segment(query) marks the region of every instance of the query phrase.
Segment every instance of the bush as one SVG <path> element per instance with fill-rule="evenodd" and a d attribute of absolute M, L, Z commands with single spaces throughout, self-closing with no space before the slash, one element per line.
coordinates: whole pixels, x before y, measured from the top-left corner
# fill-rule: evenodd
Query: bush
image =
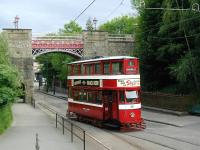
<path fill-rule="evenodd" d="M 18 95 L 19 97 L 22 92 L 20 88 L 19 88 L 21 84 L 21 79 L 20 74 L 16 68 L 12 65 L 8 54 L 8 45 L 7 40 L 3 33 L 0 33 L 0 134 L 2 134 L 10 125 L 12 121 L 12 117 L 11 104 L 16 98 Z"/>
<path fill-rule="evenodd" d="M 2 132 L 4 131 L 11 125 L 13 117 L 12 115 L 11 104 L 6 104 L 8 105 L 0 106 L 0 115 L 1 113 L 0 118 L 0 134 L 4 133 Z"/>

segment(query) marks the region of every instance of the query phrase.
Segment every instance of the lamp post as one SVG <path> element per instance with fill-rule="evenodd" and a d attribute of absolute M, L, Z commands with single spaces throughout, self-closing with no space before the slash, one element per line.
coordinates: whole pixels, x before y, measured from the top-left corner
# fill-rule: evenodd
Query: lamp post
<path fill-rule="evenodd" d="M 98 20 L 96 18 L 95 16 L 93 20 L 94 28 L 96 31 L 96 25 Z"/>
<path fill-rule="evenodd" d="M 19 20 L 20 18 L 16 15 L 15 19 L 14 17 L 14 22 L 13 22 L 16 30 L 17 28 L 18 30 L 19 25 L 18 27 Z"/>

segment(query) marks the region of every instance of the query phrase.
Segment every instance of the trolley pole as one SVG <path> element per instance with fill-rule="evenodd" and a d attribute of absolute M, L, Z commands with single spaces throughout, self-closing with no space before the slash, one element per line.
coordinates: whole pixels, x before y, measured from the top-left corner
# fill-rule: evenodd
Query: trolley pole
<path fill-rule="evenodd" d="M 38 133 L 36 133 L 36 145 L 35 146 L 36 150 L 39 150 L 40 149 L 39 144 Z"/>
<path fill-rule="evenodd" d="M 85 131 L 83 131 L 83 150 L 85 150 Z"/>
<path fill-rule="evenodd" d="M 62 120 L 63 130 L 63 136 L 64 134 L 64 118 L 62 116 Z"/>
<path fill-rule="evenodd" d="M 56 112 L 56 129 L 57 127 L 57 120 L 58 116 Z"/>
<path fill-rule="evenodd" d="M 71 141 L 73 144 L 73 124 L 71 122 Z"/>

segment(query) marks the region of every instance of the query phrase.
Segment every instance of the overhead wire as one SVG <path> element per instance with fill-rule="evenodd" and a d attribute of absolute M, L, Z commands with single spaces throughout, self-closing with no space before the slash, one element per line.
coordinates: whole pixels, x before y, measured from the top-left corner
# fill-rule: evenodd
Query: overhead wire
<path fill-rule="evenodd" d="M 185 39 L 185 36 L 169 37 L 161 37 L 153 36 L 150 38 L 161 39 L 166 40 L 179 39 Z M 187 38 L 194 37 L 200 35 L 200 33 L 195 33 L 197 34 L 194 34 L 186 36 Z"/>
<path fill-rule="evenodd" d="M 174 25 L 184 22 L 199 18 L 200 18 L 200 15 L 186 19 L 183 19 L 179 21 L 180 20 L 170 23 L 169 25 L 165 25 L 165 28 L 166 26 L 169 30 L 170 29 L 174 27 Z M 164 23 L 162 22 L 158 23 L 156 26 L 158 25 L 158 27 L 155 27 L 147 30 L 143 32 L 139 32 L 142 33 L 144 34 L 145 33 L 151 32 L 160 28 L 159 24 L 160 25 L 161 25 Z"/>
<path fill-rule="evenodd" d="M 169 30 L 174 28 L 174 25 L 184 22 L 189 21 L 200 18 L 200 15 L 192 17 L 185 19 L 179 20 L 171 23 L 167 25 L 164 26 L 167 27 L 168 31 Z M 146 34 L 144 33 L 152 32 L 156 30 L 160 29 L 160 25 L 164 24 L 162 23 L 164 22 L 161 22 L 153 26 L 158 26 L 156 27 L 152 27 L 151 29 L 145 30 L 139 33 L 142 34 Z M 184 39 L 185 37 L 177 36 L 179 37 L 165 37 L 167 38 L 163 37 L 154 37 L 152 36 L 152 38 L 162 39 L 165 40 L 180 39 Z M 196 36 L 199 34 L 200 34 L 200 33 L 197 33 L 198 34 L 189 35 L 186 37 L 191 37 Z M 137 25 L 138 27 L 139 29 L 139 25 Z M 135 41 L 136 42 L 137 42 L 136 38 Z M 151 39 L 151 36 L 149 36 L 150 37 Z"/>
<path fill-rule="evenodd" d="M 106 16 L 104 20 L 106 20 L 116 11 L 123 5 L 124 1 L 125 0 L 122 0 L 109 14 L 108 16 L 107 14 L 107 18 Z"/>
<path fill-rule="evenodd" d="M 88 8 L 97 0 L 93 0 L 81 13 L 76 17 L 75 17 L 74 21 L 76 21 Z"/>

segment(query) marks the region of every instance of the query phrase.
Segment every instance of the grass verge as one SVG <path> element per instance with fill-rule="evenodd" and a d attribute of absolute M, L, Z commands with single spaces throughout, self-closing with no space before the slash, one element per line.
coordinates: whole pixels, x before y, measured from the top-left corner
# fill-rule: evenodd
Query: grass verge
<path fill-rule="evenodd" d="M 0 107 L 0 134 L 2 134 L 11 124 L 13 119 L 11 107 L 11 104 L 8 104 L 5 106 Z"/>

